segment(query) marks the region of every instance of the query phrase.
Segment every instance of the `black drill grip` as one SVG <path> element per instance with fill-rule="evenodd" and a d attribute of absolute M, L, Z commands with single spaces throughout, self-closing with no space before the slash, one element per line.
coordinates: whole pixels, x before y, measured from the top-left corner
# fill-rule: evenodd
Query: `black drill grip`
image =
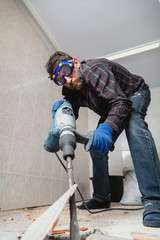
<path fill-rule="evenodd" d="M 86 151 L 89 151 L 91 146 L 93 142 L 93 133 L 92 131 L 88 132 L 88 133 L 87 135 L 81 134 L 76 130 L 74 128 L 70 128 L 70 130 L 74 133 L 76 140 L 76 142 L 84 144 L 84 147 Z"/>
<path fill-rule="evenodd" d="M 74 151 L 76 147 L 76 139 L 73 133 L 68 129 L 66 129 L 62 131 L 60 137 L 59 141 L 60 149 L 61 149 L 63 153 L 63 157 L 66 161 L 68 156 L 69 157 L 72 159 L 75 157 L 74 152 Z"/>

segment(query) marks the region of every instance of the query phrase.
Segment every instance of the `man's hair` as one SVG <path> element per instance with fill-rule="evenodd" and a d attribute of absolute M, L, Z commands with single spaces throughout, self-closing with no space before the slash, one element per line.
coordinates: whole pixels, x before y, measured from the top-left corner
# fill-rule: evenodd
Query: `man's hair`
<path fill-rule="evenodd" d="M 52 55 L 50 57 L 48 61 L 45 66 L 47 71 L 49 74 L 49 78 L 52 79 L 52 77 L 56 68 L 57 68 L 58 64 L 63 60 L 67 61 L 68 60 L 72 60 L 73 58 L 69 55 L 61 51 L 57 51 L 59 52 L 56 52 Z"/>

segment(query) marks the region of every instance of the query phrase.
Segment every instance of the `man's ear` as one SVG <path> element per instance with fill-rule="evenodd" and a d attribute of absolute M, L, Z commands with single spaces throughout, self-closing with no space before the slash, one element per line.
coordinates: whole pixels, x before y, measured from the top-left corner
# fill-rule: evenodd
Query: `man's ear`
<path fill-rule="evenodd" d="M 79 67 L 80 67 L 80 63 L 77 58 L 74 57 L 73 59 L 73 63 Z"/>

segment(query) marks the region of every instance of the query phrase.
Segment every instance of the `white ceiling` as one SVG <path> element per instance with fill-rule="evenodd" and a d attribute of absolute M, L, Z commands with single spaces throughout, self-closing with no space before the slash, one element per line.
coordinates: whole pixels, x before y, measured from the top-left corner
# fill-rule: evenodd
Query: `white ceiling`
<path fill-rule="evenodd" d="M 30 18 L 33 24 L 35 21 L 32 16 L 38 21 L 48 38 L 45 37 L 46 41 L 53 52 L 60 49 L 81 60 L 89 58 L 95 58 L 111 54 L 141 45 L 158 40 L 160 40 L 160 4 L 158 0 L 23 0 L 25 4 L 22 6 L 22 0 L 16 0 Z M 160 47 L 158 49 L 117 60 L 117 62 L 121 63 L 131 71 L 144 77 L 151 87 L 156 87 L 160 86 Z M 27 5 L 32 15 L 26 10 L 25 5 Z"/>

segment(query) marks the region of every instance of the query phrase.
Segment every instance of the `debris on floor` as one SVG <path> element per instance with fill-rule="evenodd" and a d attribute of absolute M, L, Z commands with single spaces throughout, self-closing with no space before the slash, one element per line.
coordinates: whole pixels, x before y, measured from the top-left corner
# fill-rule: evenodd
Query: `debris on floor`
<path fill-rule="evenodd" d="M 160 228 L 150 228 L 143 226 L 142 222 L 142 218 L 143 210 L 134 211 L 124 210 L 118 210 L 102 212 L 103 213 L 91 214 L 85 210 L 81 210 L 77 209 L 77 213 L 79 228 L 85 231 L 80 231 L 81 237 L 82 239 L 91 240 L 149 240 L 156 240 L 160 239 Z M 20 239 L 31 224 L 42 214 L 51 206 L 43 206 L 45 207 L 33 208 L 29 208 L 13 210 L 4 211 L 0 211 L 0 240 L 15 240 Z M 69 206 L 67 205 L 63 211 L 57 224 L 53 231 L 62 230 L 66 230 L 70 229 L 70 225 Z M 71 234 L 67 230 L 61 237 L 55 234 L 48 237 L 51 239 L 63 239 Z M 112 203 L 111 206 L 113 208 L 126 208 L 118 203 Z M 140 234 L 140 238 L 138 238 Z"/>
<path fill-rule="evenodd" d="M 67 232 L 62 232 L 64 231 L 62 230 L 59 231 L 61 232 L 57 231 L 57 234 L 47 235 L 49 236 L 49 240 L 53 239 L 56 240 L 69 240 L 70 238 L 70 230 L 65 231 Z M 94 232 L 98 231 L 100 230 L 93 229 L 89 230 L 88 228 L 80 228 L 80 239 L 82 240 L 86 240 L 88 236 L 91 236 L 89 235 L 96 233 Z"/>

